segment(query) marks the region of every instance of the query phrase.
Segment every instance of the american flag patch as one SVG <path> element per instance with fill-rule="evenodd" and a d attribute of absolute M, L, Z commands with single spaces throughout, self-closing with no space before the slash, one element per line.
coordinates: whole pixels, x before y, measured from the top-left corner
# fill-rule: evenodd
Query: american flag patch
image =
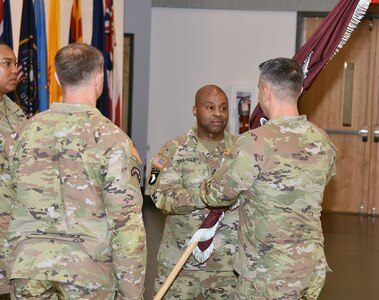
<path fill-rule="evenodd" d="M 159 169 L 162 169 L 166 161 L 166 160 L 162 158 L 158 155 L 156 155 L 152 161 L 152 164 Z"/>

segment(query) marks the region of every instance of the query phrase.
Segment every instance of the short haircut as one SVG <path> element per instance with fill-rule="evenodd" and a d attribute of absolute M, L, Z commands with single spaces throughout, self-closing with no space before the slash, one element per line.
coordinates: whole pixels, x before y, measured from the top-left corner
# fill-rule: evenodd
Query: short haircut
<path fill-rule="evenodd" d="M 211 94 L 221 94 L 228 102 L 228 98 L 224 91 L 218 86 L 213 84 L 209 84 L 211 85 L 206 85 L 202 87 L 196 92 L 195 99 L 195 106 L 196 104 L 196 103 L 206 96 L 208 96 Z"/>
<path fill-rule="evenodd" d="M 304 74 L 302 68 L 296 63 L 292 60 L 288 58 L 279 57 L 265 61 L 259 65 L 260 72 L 260 81 L 264 84 L 269 84 L 275 93 L 280 97 L 289 97 L 298 98 L 301 94 L 304 78 Z"/>
<path fill-rule="evenodd" d="M 56 53 L 55 60 L 55 66 L 58 77 L 62 87 L 69 86 L 77 86 L 82 84 L 91 79 L 93 75 L 103 70 L 104 62 L 104 58 L 101 52 L 93 46 L 83 43 L 72 43 L 63 47 Z"/>

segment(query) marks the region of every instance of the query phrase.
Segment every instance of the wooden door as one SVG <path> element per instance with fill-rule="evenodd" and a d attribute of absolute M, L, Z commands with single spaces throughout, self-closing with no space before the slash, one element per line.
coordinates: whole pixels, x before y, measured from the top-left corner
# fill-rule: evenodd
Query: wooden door
<path fill-rule="evenodd" d="M 377 68 L 378 64 L 378 20 L 363 19 L 344 47 L 324 68 L 309 90 L 299 101 L 299 110 L 301 114 L 306 114 L 309 120 L 326 130 L 337 148 L 337 174 L 331 181 L 326 189 L 323 204 L 323 209 L 329 211 L 375 213 L 375 205 L 379 195 L 377 186 L 378 176 L 377 171 L 379 154 L 378 149 L 379 143 L 374 142 L 373 135 L 375 124 L 379 124 L 378 109 L 378 82 Z M 305 18 L 305 38 L 306 40 L 321 22 L 322 18 Z"/>

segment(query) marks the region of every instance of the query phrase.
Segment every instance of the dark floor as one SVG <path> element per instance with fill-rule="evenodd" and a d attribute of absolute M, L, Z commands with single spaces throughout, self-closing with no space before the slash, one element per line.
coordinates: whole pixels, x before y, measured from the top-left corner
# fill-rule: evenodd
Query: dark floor
<path fill-rule="evenodd" d="M 379 279 L 375 276 L 379 274 L 379 218 L 374 218 L 370 216 L 363 217 L 358 215 L 332 214 L 322 214 L 322 221 L 325 238 L 325 250 L 328 263 L 333 272 L 328 273 L 326 283 L 319 298 L 321 300 L 379 300 Z"/>
<path fill-rule="evenodd" d="M 379 218 L 365 217 L 355 215 L 324 213 L 322 216 L 322 221 L 325 238 L 325 249 L 327 258 L 329 265 L 333 272 L 328 273 L 326 283 L 318 300 L 379 300 L 379 281 L 376 277 L 379 273 Z M 146 197 L 144 205 L 144 219 L 147 233 L 148 253 L 148 258 L 147 275 L 145 283 L 145 300 L 151 300 L 153 284 L 156 270 L 156 255 L 164 227 L 165 216 L 155 208 L 150 199 Z"/>

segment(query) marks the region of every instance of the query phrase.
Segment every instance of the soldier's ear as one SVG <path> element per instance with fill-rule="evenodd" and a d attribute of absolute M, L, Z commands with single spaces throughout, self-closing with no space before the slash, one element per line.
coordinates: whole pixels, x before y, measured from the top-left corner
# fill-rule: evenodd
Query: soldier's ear
<path fill-rule="evenodd" d="M 193 112 L 193 116 L 196 117 L 197 117 L 197 107 L 195 106 L 194 105 L 192 110 Z"/>
<path fill-rule="evenodd" d="M 56 72 L 54 72 L 54 76 L 59 86 L 61 86 L 61 85 L 60 81 Z"/>

